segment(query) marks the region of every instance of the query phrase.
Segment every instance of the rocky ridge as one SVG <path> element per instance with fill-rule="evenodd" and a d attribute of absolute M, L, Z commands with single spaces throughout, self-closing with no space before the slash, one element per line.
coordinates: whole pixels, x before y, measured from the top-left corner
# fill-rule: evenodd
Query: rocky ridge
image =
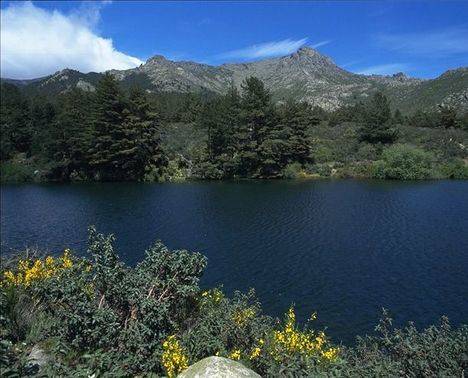
<path fill-rule="evenodd" d="M 309 47 L 302 47 L 294 53 L 286 56 L 246 63 L 215 66 L 187 61 L 171 61 L 160 55 L 154 56 L 138 67 L 126 70 L 109 70 L 126 87 L 137 84 L 149 92 L 177 92 L 181 93 L 204 92 L 223 94 L 232 86 L 239 87 L 244 79 L 250 76 L 255 76 L 263 80 L 276 101 L 291 99 L 306 101 L 329 110 L 364 99 L 376 91 L 383 91 L 390 99 L 393 106 L 405 110 L 434 107 L 440 104 L 448 104 L 459 107 L 468 107 L 468 76 L 466 67 L 448 71 L 436 79 L 428 80 L 412 78 L 400 73 L 390 76 L 354 74 L 337 66 L 332 59 Z M 83 73 L 73 70 L 65 69 L 47 77 L 26 82 L 20 80 L 21 86 L 26 91 L 56 94 L 76 87 L 86 90 L 92 91 L 102 74 L 98 73 Z"/>

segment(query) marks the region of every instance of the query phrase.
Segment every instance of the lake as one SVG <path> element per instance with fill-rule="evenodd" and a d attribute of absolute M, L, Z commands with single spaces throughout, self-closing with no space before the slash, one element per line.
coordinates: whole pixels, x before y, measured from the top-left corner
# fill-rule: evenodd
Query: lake
<path fill-rule="evenodd" d="M 169 247 L 203 252 L 208 258 L 208 267 L 201 284 L 208 287 L 222 284 L 226 292 L 254 287 L 266 313 L 280 317 L 294 302 L 299 319 L 306 320 L 316 310 L 318 314 L 317 327 L 325 327 L 336 342 L 352 343 L 355 335 L 372 332 L 378 321 L 382 307 L 389 308 L 398 325 L 413 319 L 418 326 L 426 326 L 437 321 L 445 313 L 455 325 L 468 322 L 468 181 L 389 182 L 383 181 L 319 180 L 315 181 L 271 181 L 203 182 L 175 184 L 115 183 L 49 184 L 2 185 L 1 214 L 2 249 L 4 253 L 27 246 L 36 246 L 56 253 L 68 247 L 85 254 L 88 225 L 95 224 L 100 232 L 113 233 L 117 236 L 117 249 L 122 259 L 131 265 L 138 262 L 151 242 L 159 238 Z"/>

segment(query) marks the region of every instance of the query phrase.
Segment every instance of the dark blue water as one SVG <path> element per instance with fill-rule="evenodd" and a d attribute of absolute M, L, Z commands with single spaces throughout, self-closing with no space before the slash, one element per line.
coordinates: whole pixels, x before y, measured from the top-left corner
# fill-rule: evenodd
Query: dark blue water
<path fill-rule="evenodd" d="M 442 314 L 447 314 L 454 324 L 468 323 L 468 181 L 442 181 L 413 183 L 358 181 L 266 181 L 262 182 L 212 182 L 177 184 L 146 184 L 138 183 L 51 185 L 10 185 L 2 187 L 2 249 L 38 246 L 56 252 L 68 246 L 84 252 L 88 225 L 95 224 L 101 232 L 116 234 L 119 253 L 126 262 L 134 263 L 142 258 L 144 249 L 158 237 L 171 248 L 183 248 L 204 253 L 210 261 L 202 284 L 208 286 L 222 284 L 227 292 L 255 288 L 266 312 L 273 315 L 280 315 L 294 302 L 302 320 L 317 310 L 319 327 L 326 327 L 336 341 L 352 342 L 355 335 L 372 332 L 383 306 L 389 309 L 398 323 L 414 320 L 418 326 L 426 326 L 437 321 Z"/>

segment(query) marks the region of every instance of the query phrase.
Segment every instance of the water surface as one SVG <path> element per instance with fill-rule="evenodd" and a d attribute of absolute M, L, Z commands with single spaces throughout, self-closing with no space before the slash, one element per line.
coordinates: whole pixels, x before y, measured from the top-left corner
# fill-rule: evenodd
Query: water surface
<path fill-rule="evenodd" d="M 400 182 L 353 181 L 246 181 L 242 182 L 208 182 L 172 184 L 113 183 L 7 185 L 2 187 L 2 207 L 1 224 L 3 252 L 28 246 L 35 246 L 57 252 L 68 246 L 83 253 L 86 248 L 87 226 L 94 223 L 101 232 L 116 234 L 119 255 L 131 265 L 141 259 L 145 248 L 158 238 L 172 248 L 182 248 L 201 252 L 208 257 L 209 263 L 202 284 L 208 286 L 223 284 L 226 291 L 255 289 L 267 313 L 280 316 L 293 302 L 302 321 L 318 311 L 318 327 L 326 327 L 335 340 L 351 343 L 355 335 L 372 332 L 383 306 L 389 309 L 398 323 L 414 320 L 418 326 L 426 326 L 437 321 L 442 314 L 447 314 L 454 324 L 468 321 L 468 181 Z"/>

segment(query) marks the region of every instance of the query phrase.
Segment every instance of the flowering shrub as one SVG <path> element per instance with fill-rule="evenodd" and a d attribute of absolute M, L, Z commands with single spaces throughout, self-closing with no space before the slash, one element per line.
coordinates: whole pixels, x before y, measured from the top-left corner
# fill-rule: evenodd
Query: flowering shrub
<path fill-rule="evenodd" d="M 46 350 L 50 363 L 41 369 L 40 376 L 144 376 L 154 374 L 175 377 L 189 365 L 209 356 L 218 355 L 237 360 L 264 376 L 460 376 L 467 367 L 468 343 L 468 328 L 452 330 L 445 319 L 441 326 L 418 332 L 412 325 L 403 330 L 390 330 L 388 319 L 378 327 L 383 337 L 362 339 L 355 348 L 334 347 L 323 331 L 298 326 L 293 306 L 287 312 L 283 323 L 264 315 L 252 289 L 246 294 L 237 292 L 230 298 L 217 288 L 201 292 L 199 280 L 206 265 L 206 258 L 199 254 L 186 251 L 171 251 L 158 241 L 149 248 L 143 261 L 133 267 L 125 266 L 113 249 L 114 237 L 102 235 L 90 228 L 88 258 L 74 257 L 68 249 L 59 257 L 48 257 L 41 259 L 24 258 L 1 272 L 0 302 L 2 311 L 0 317 L 0 376 L 21 376 L 35 374 L 25 362 L 33 345 L 39 345 Z"/>
<path fill-rule="evenodd" d="M 7 270 L 3 272 L 3 277 L 1 281 L 1 286 L 22 286 L 27 287 L 37 281 L 39 281 L 56 276 L 61 273 L 65 269 L 70 269 L 73 264 L 71 257 L 71 253 L 69 249 L 66 249 L 61 257 L 57 258 L 50 256 L 48 256 L 43 259 L 38 258 L 34 260 L 29 258 L 19 259 L 16 269 L 12 270 Z"/>
<path fill-rule="evenodd" d="M 168 377 L 171 378 L 175 377 L 181 372 L 188 368 L 188 359 L 183 349 L 180 344 L 175 335 L 171 335 L 163 342 L 163 346 L 162 363 L 166 371 Z"/>
<path fill-rule="evenodd" d="M 270 343 L 270 353 L 276 361 L 280 361 L 284 358 L 293 355 L 301 355 L 306 357 L 313 358 L 318 362 L 324 361 L 328 362 L 332 362 L 336 360 L 339 352 L 339 348 L 327 347 L 328 343 L 325 335 L 322 331 L 316 334 L 311 330 L 301 331 L 297 329 L 295 312 L 292 306 L 287 313 L 284 328 L 280 330 L 274 331 Z"/>

